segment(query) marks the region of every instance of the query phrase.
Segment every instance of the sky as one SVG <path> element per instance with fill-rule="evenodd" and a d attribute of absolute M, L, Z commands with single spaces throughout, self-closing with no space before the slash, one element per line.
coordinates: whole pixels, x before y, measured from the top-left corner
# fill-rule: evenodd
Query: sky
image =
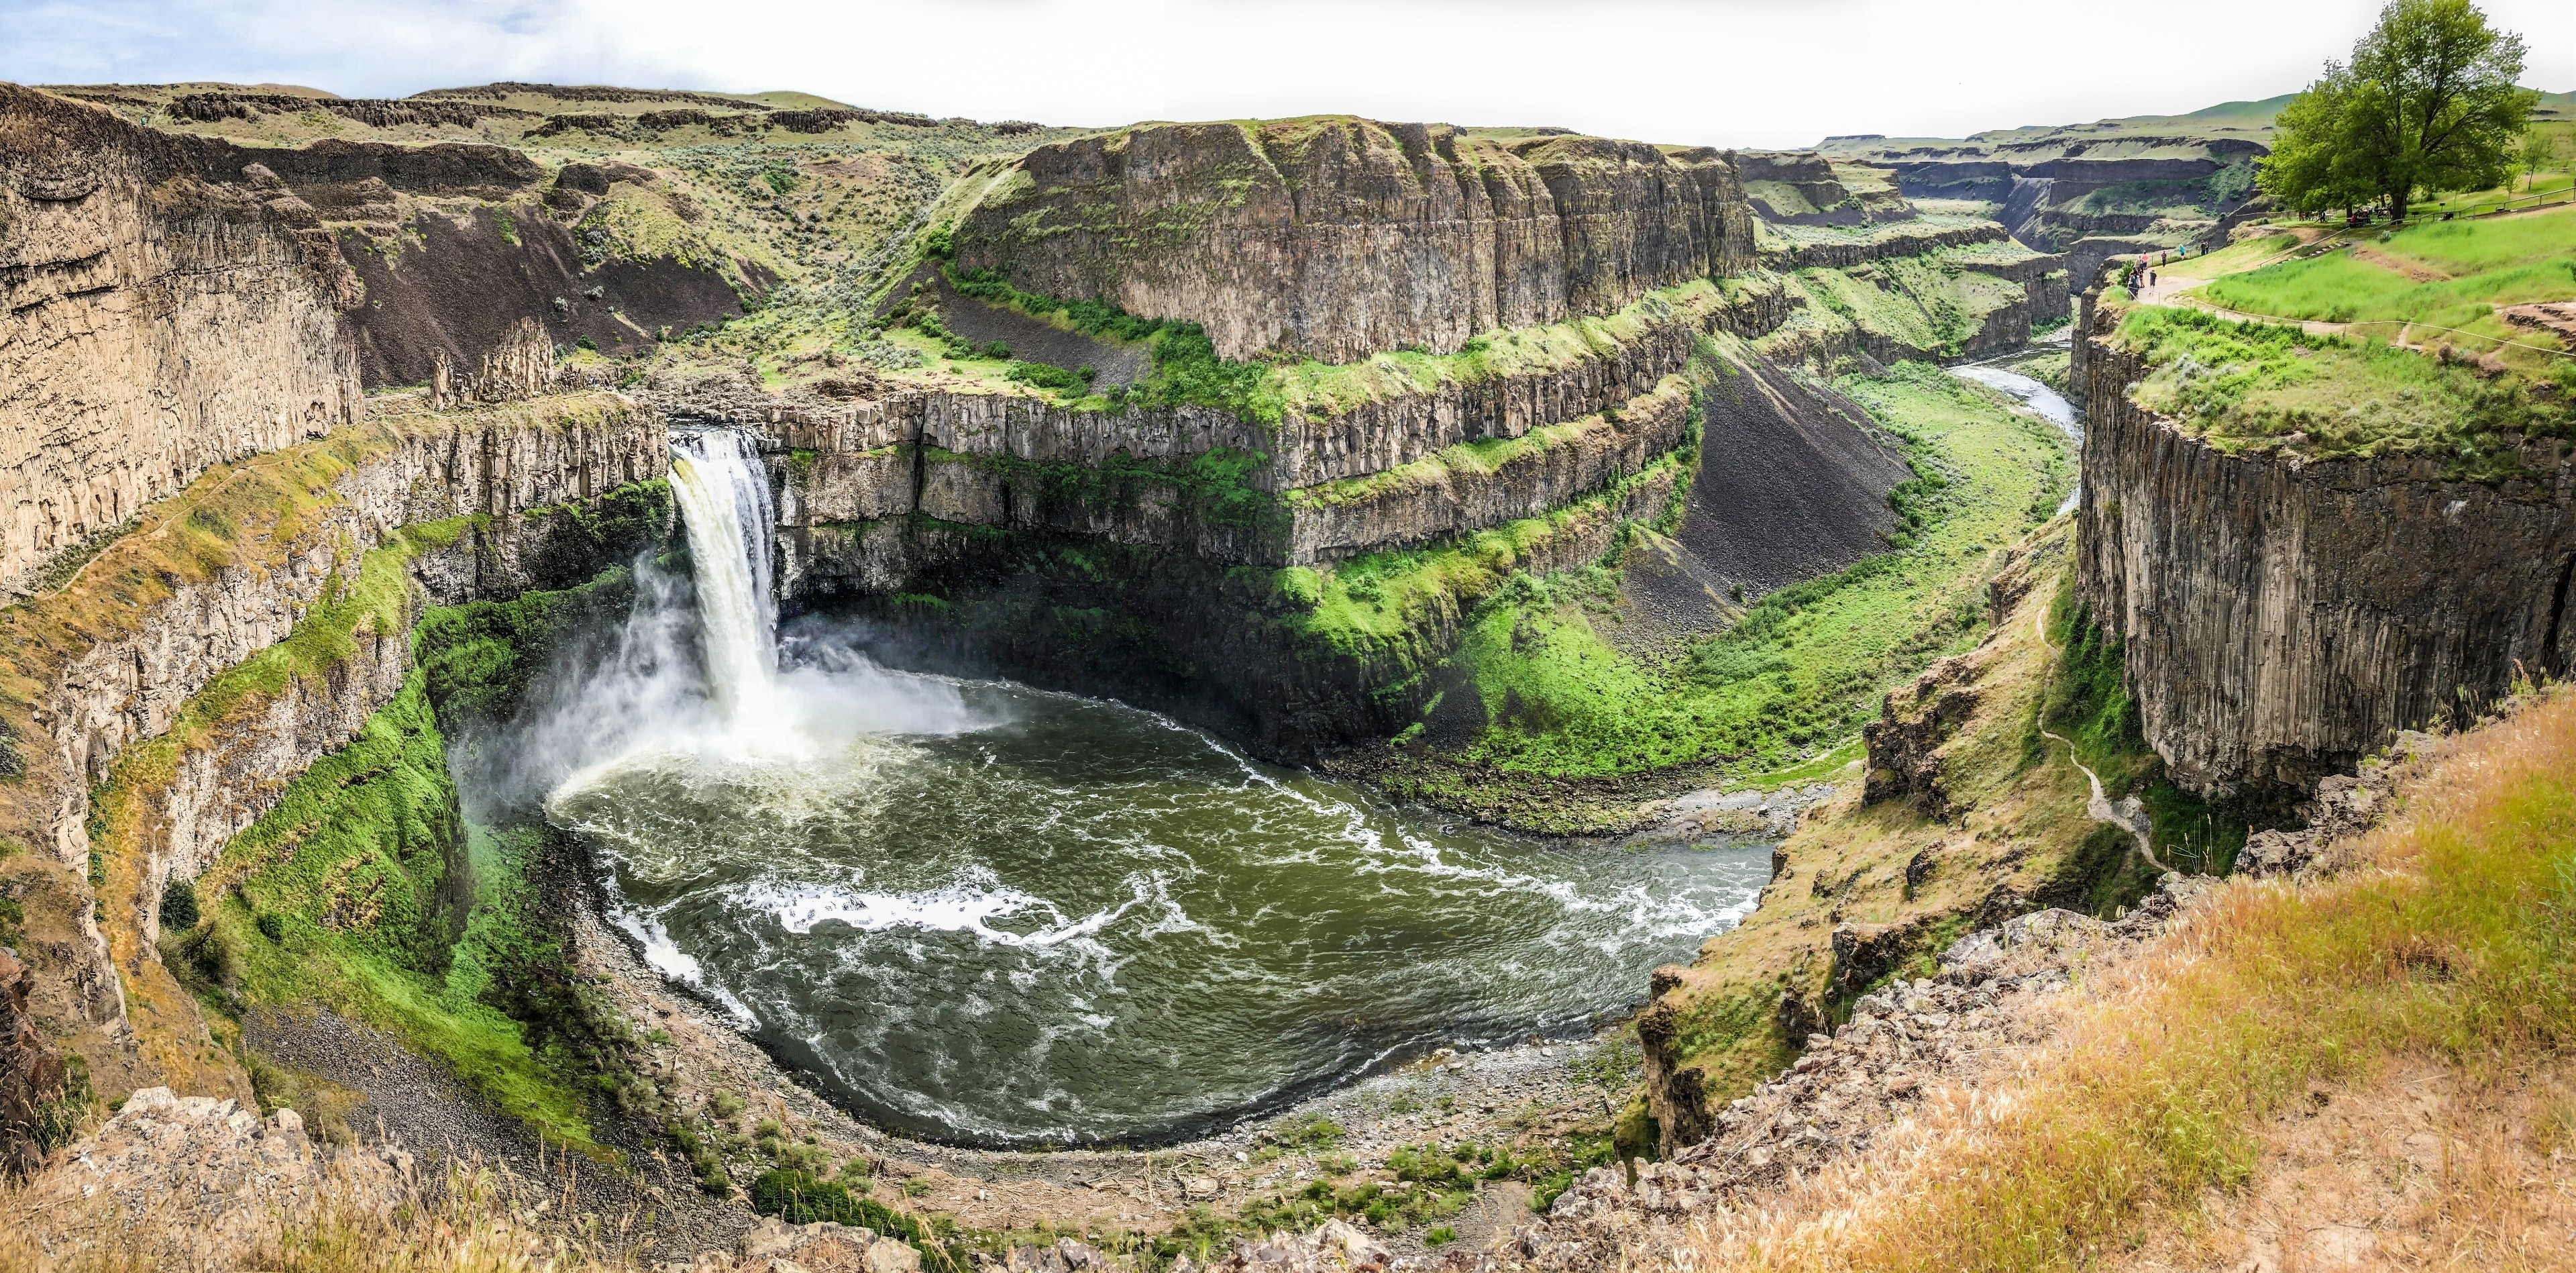
<path fill-rule="evenodd" d="M 874 108 L 1073 125 L 1348 112 L 1395 120 L 1551 126 L 1666 143 L 1788 148 L 1833 135 L 1958 136 L 1989 128 L 2176 112 L 2296 90 L 2369 27 L 2379 0 L 1304 0 L 210 0 L 0 0 L 0 79 L 31 83 L 221 81 L 300 84 L 351 96 L 389 96 L 504 79 L 747 92 L 791 88 Z M 2483 0 L 2490 18 L 2531 45 L 2526 85 L 2576 90 L 2576 4 L 2566 0 Z"/>

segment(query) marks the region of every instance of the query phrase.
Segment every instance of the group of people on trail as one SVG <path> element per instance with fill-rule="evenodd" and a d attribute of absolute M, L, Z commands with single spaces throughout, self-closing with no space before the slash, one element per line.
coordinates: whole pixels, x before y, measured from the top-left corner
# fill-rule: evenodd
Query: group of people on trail
<path fill-rule="evenodd" d="M 2186 257 L 2190 254 L 2189 245 L 2185 244 L 2168 253 L 2158 253 L 2152 259 L 2142 256 L 2130 265 L 2124 277 L 2124 285 L 2133 292 L 2153 287 L 2156 280 L 2156 268 L 2166 263 L 2169 259 Z"/>

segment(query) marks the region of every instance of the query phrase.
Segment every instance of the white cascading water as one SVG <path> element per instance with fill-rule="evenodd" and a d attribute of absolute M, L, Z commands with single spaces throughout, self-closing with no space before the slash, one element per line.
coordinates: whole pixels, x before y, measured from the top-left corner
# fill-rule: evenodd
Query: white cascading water
<path fill-rule="evenodd" d="M 784 722 L 778 683 L 775 609 L 771 594 L 771 548 L 772 508 L 763 467 L 749 435 L 727 429 L 674 435 L 671 479 L 691 549 L 704 653 L 713 699 L 729 731 L 739 739 L 775 738 Z"/>

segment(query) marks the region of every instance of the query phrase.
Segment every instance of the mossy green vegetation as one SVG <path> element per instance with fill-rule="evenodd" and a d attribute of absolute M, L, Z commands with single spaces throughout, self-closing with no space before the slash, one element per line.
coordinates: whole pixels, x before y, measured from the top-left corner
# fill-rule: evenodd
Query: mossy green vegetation
<path fill-rule="evenodd" d="M 543 673 L 555 664 L 559 643 L 614 621 L 633 599 L 633 581 L 627 569 L 617 566 L 574 588 L 525 593 L 505 601 L 481 601 L 459 606 L 430 608 L 418 621 L 415 645 L 418 667 L 440 717 L 467 747 L 484 728 L 508 723 L 536 688 Z"/>
<path fill-rule="evenodd" d="M 1300 635 L 1346 653 L 1413 642 L 1418 631 L 1436 615 L 1462 613 L 1520 579 L 1526 562 L 1545 557 L 1563 537 L 1616 521 L 1638 493 L 1660 483 L 1678 483 L 1692 459 L 1687 447 L 1660 458 L 1604 490 L 1544 514 L 1477 531 L 1428 548 L 1370 553 L 1326 568 L 1290 567 L 1275 574 L 1275 590 L 1295 617 L 1288 621 Z"/>
<path fill-rule="evenodd" d="M 1277 369 L 1280 396 L 1288 408 L 1312 414 L 1337 415 L 1360 405 L 1404 395 L 1430 393 L 1445 384 L 1472 384 L 1491 379 L 1559 370 L 1593 358 L 1612 357 L 1660 332 L 1711 330 L 1731 299 L 1725 288 L 1709 279 L 1698 279 L 1650 292 L 1609 316 L 1577 316 L 1555 324 L 1489 331 L 1475 336 L 1454 353 L 1438 355 L 1419 350 L 1387 351 L 1357 362 L 1333 365 L 1306 358 Z"/>
<path fill-rule="evenodd" d="M 2136 306 L 2120 316 L 2115 338 L 2144 359 L 2150 370 L 2131 392 L 2137 405 L 2173 418 L 2224 451 L 2260 451 L 2293 444 L 2313 458 L 2397 453 L 2442 456 L 2459 475 L 2495 478 L 2519 470 L 2513 447 L 2525 436 L 2565 436 L 2576 429 L 2576 363 L 2558 382 L 2539 386 L 2511 374 L 2488 374 L 2367 339 L 2313 333 L 2288 325 L 2231 320 L 2188 307 Z"/>
<path fill-rule="evenodd" d="M 650 1103 L 621 1062 L 625 1030 L 570 967 L 559 931 L 544 915 L 534 875 L 547 846 L 542 827 L 472 827 L 461 817 L 435 701 L 464 717 L 507 711 L 569 617 L 621 601 L 628 591 L 621 571 L 583 589 L 428 612 L 417 639 L 420 664 L 348 744 L 318 760 L 286 785 L 273 808 L 234 838 L 198 883 L 208 913 L 202 928 L 174 935 L 168 954 L 211 1012 L 298 1011 L 317 1004 L 391 1032 L 408 1047 L 445 1065 L 497 1107 L 555 1143 L 610 1161 L 618 1157 L 593 1132 L 593 1106 L 603 1097 L 626 1109 Z M 306 651 L 297 667 L 309 675 L 354 626 L 342 612 L 373 596 L 379 608 L 361 613 L 399 625 L 404 608 L 366 585 L 400 598 L 407 553 L 392 547 L 369 554 L 358 587 L 318 608 L 285 642 L 211 685 L 189 708 L 216 712 L 266 687 L 264 662 Z M 119 766 L 122 791 L 148 790 L 144 777 Z M 119 808 L 109 804 L 105 826 L 120 826 Z"/>
<path fill-rule="evenodd" d="M 1942 654 L 1966 647 L 1983 629 L 1982 585 L 1999 549 L 2048 515 L 2071 481 L 2065 445 L 2053 428 L 1934 368 L 1909 363 L 1880 378 L 1847 377 L 1836 385 L 1912 449 L 1917 475 L 1892 497 L 1899 516 L 1890 551 L 1761 598 L 1724 632 L 1657 655 L 1624 649 L 1619 639 L 1615 576 L 1607 568 L 1510 579 L 1466 616 L 1460 649 L 1437 674 L 1450 685 L 1424 712 L 1426 724 L 1457 708 L 1446 696 L 1473 696 L 1479 726 L 1472 740 L 1444 751 L 1422 748 L 1383 779 L 1400 793 L 1480 810 L 1523 777 L 1599 780 L 1693 765 L 1736 780 L 1792 768 L 1847 746 L 1888 686 Z M 1355 587 L 1397 594 L 1410 574 L 1367 559 L 1335 571 L 1331 593 L 1349 601 L 1317 612 L 1357 624 L 1381 609 L 1356 605 Z M 1513 817 L 1554 830 L 1589 830 L 1540 808 Z"/>
<path fill-rule="evenodd" d="M 479 515 L 408 527 L 344 564 L 285 638 L 216 676 L 179 706 L 166 733 L 128 747 L 92 794 L 91 845 L 104 932 L 129 969 L 128 1003 L 142 1057 L 172 1081 L 198 1090 L 275 1093 L 305 1090 L 243 1041 L 242 1017 L 252 1011 L 302 1012 L 317 1004 L 388 1031 L 551 1141 L 606 1160 L 618 1156 L 593 1134 L 589 1112 L 604 1099 L 627 1111 L 650 1110 L 652 1094 L 621 1061 L 628 1041 L 589 985 L 570 971 L 559 933 L 544 916 L 531 871 L 549 848 L 537 827 L 469 828 L 460 817 L 433 690 L 442 682 L 461 709 L 510 699 L 548 648 L 546 622 L 517 624 L 504 659 L 461 639 L 444 648 L 441 635 L 478 636 L 474 607 L 430 613 L 426 640 L 415 640 L 414 561 L 486 529 Z M 147 900 L 147 859 L 184 766 L 220 759 L 284 707 L 302 714 L 390 673 L 388 643 L 411 646 L 416 666 L 350 740 L 284 781 L 266 812 L 224 846 L 192 886 L 172 885 Z M 643 483 L 576 504 L 529 511 L 528 565 L 539 575 L 569 572 L 583 553 L 613 555 L 655 532 L 668 505 L 667 490 Z M 621 571 L 569 594 L 533 594 L 499 609 L 555 620 L 599 596 L 623 601 Z M 272 523 L 259 517 L 228 518 L 202 502 L 181 520 L 213 547 Z M 159 902 L 163 959 L 140 957 L 138 928 Z M 313 473 L 317 494 L 341 469 L 327 462 Z"/>
<path fill-rule="evenodd" d="M 961 294 L 1008 307 L 1042 320 L 1059 321 L 1073 330 L 1115 341 L 1148 344 L 1152 354 L 1152 370 L 1129 386 L 1106 395 L 1106 405 L 1159 409 L 1190 405 L 1226 411 L 1244 419 L 1276 423 L 1282 418 L 1278 390 L 1268 367 L 1218 358 L 1202 326 L 1192 322 L 1141 319 L 1103 301 L 1065 300 L 1021 291 L 992 271 L 950 271 L 948 280 Z M 1078 386 L 1058 383 L 1041 387 L 1087 391 L 1091 381 L 1081 378 Z M 1011 378 L 1039 383 L 1024 373 Z"/>
<path fill-rule="evenodd" d="M 445 746 L 418 672 L 394 701 L 374 715 L 352 743 L 318 762 L 288 786 L 277 808 L 235 839 L 208 878 L 225 891 L 206 928 L 179 951 L 215 987 L 238 994 L 243 1005 L 293 1011 L 319 1004 L 389 1031 L 414 1050 L 444 1064 L 487 1099 L 554 1143 L 613 1158 L 594 1135 L 585 1090 L 597 1060 L 573 1055 L 574 1022 L 523 1019 L 532 1005 L 557 1007 L 565 979 L 563 952 L 533 919 L 537 901 L 527 874 L 538 845 L 529 831 L 497 835 L 463 823 L 446 766 Z"/>
<path fill-rule="evenodd" d="M 1923 737 L 1937 759 L 1877 802 L 1864 804 L 1857 781 L 1815 810 L 1779 848 L 1779 873 L 1759 910 L 1714 939 L 1638 1024 L 1669 1101 L 1693 1101 L 1701 1116 L 1774 1076 L 1802 1048 L 1805 1035 L 1843 1020 L 1853 999 L 1893 978 L 1931 976 L 1936 955 L 1967 930 L 1992 918 L 2000 898 L 2017 907 L 2059 906 L 2109 919 L 2152 887 L 2157 874 L 2125 832 L 2089 818 L 2089 785 L 2064 744 L 2043 739 L 2042 729 L 2078 739 L 2074 753 L 2120 792 L 2140 792 L 2162 821 L 2157 856 L 2188 865 L 2219 865 L 2234 849 L 2158 795 L 2153 757 L 2136 740 L 2135 708 L 2119 691 L 2117 650 L 2078 642 L 2081 625 L 2063 606 L 2073 521 L 2059 517 L 2012 547 L 1988 597 L 1997 608 L 1979 643 L 1897 715 L 1920 724 L 1939 710 L 1955 723 Z"/>
<path fill-rule="evenodd" d="M 2221 875 L 2231 868 L 2250 831 L 2247 811 L 2231 805 L 2214 805 L 2170 783 L 2159 756 L 2144 741 L 2138 706 L 2124 684 L 2122 642 L 2095 626 L 2087 609 L 2073 600 L 2070 582 L 2053 600 L 2046 624 L 2050 640 L 2061 652 L 2022 738 L 2023 751 L 2034 763 L 2044 759 L 2050 747 L 2067 747 L 2102 780 L 2105 794 L 2115 801 L 2134 794 L 2142 800 L 2151 821 L 2151 844 L 2158 860 L 2175 870 Z M 2093 839 L 2116 838 L 2115 849 L 2125 853 L 2128 837 L 2107 825 L 2094 831 Z M 2049 733 L 2070 741 L 2057 743 Z"/>
<path fill-rule="evenodd" d="M 1828 316 L 1921 357 L 1960 356 L 1984 330 L 1991 315 L 2026 302 L 2025 285 L 1973 268 L 1979 251 L 1991 252 L 1991 244 L 1965 249 L 1944 249 L 1916 257 L 1889 258 L 1841 268 L 1812 268 L 1790 275 L 1790 286 L 1804 296 L 1816 317 Z"/>
<path fill-rule="evenodd" d="M 2492 317 L 2493 306 L 2576 298 L 2576 207 L 2483 219 L 2418 222 L 2336 250 L 2215 278 L 2201 290 L 2212 302 L 2240 312 L 2331 322 L 2416 323 L 2541 344 L 2555 343 L 2548 334 L 2508 328 Z"/>
<path fill-rule="evenodd" d="M 1607 1137 L 1577 1136 L 1558 1140 L 1527 1139 L 1518 1147 L 1470 1142 L 1398 1146 L 1384 1162 L 1396 1183 L 1319 1179 L 1248 1198 L 1241 1206 L 1242 1223 L 1257 1232 L 1303 1231 L 1331 1218 L 1355 1218 L 1385 1232 L 1421 1228 L 1460 1214 L 1483 1182 L 1519 1179 L 1552 1200 L 1581 1171 L 1613 1161 L 1614 1147 Z M 1177 1249 L 1187 1243 L 1186 1233 L 1168 1239 Z"/>
<path fill-rule="evenodd" d="M 775 1216 L 795 1225 L 829 1222 L 859 1228 L 912 1245 L 923 1258 L 923 1268 L 945 1273 L 970 1267 L 960 1251 L 923 1222 L 861 1195 L 854 1195 L 848 1186 L 838 1181 L 818 1178 L 815 1173 L 804 1169 L 776 1168 L 757 1176 L 749 1191 L 749 1200 L 756 1213 Z"/>
<path fill-rule="evenodd" d="M 1136 460 L 1119 451 L 1096 466 L 1025 460 L 1007 453 L 967 454 L 926 446 L 922 450 L 924 463 L 972 465 L 1002 474 L 1018 486 L 1099 509 L 1135 505 L 1141 488 L 1158 487 L 1177 492 L 1192 516 L 1203 524 L 1273 534 L 1285 530 L 1287 513 L 1279 499 L 1247 481 L 1269 458 L 1262 453 L 1219 446 L 1174 463 Z"/>

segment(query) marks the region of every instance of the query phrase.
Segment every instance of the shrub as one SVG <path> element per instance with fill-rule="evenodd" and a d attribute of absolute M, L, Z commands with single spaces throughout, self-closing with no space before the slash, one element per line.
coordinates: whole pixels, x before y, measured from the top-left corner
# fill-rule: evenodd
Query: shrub
<path fill-rule="evenodd" d="M 285 924 L 283 915 L 275 912 L 261 913 L 255 921 L 256 927 L 260 934 L 272 942 L 282 943 L 285 936 Z"/>
<path fill-rule="evenodd" d="M 1046 389 L 1071 392 L 1079 392 L 1087 389 L 1097 373 L 1088 366 L 1077 371 L 1046 363 L 1014 361 L 1006 373 L 1008 379 Z"/>
<path fill-rule="evenodd" d="M 877 1202 L 852 1196 L 849 1190 L 837 1182 L 819 1180 L 810 1172 L 797 1169 L 775 1169 L 763 1173 L 754 1182 L 749 1193 L 754 1211 L 760 1214 L 776 1216 L 790 1224 L 800 1225 L 827 1221 L 869 1230 L 919 1246 L 923 1235 L 915 1221 Z"/>
<path fill-rule="evenodd" d="M 184 931 L 195 928 L 200 918 L 199 898 L 192 880 L 178 879 L 170 882 L 163 892 L 160 907 L 160 923 L 164 932 Z"/>

